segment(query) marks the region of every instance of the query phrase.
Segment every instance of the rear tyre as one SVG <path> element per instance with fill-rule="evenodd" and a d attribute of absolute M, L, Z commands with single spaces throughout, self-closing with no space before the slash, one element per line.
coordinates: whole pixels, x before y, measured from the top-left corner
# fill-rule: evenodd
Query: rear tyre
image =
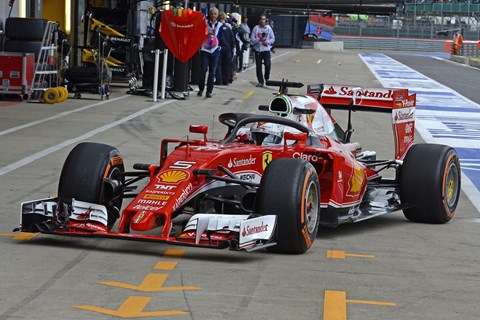
<path fill-rule="evenodd" d="M 119 216 L 119 211 L 122 204 L 122 198 L 112 199 L 107 199 L 107 192 L 104 192 L 103 180 L 107 178 L 117 179 L 123 184 L 124 180 L 124 176 L 117 176 L 125 171 L 122 157 L 117 149 L 109 145 L 87 142 L 76 145 L 69 154 L 63 166 L 58 187 L 58 193 L 59 197 L 68 198 L 74 198 L 78 200 L 98 204 L 105 205 L 108 212 L 108 230 L 111 230 Z"/>
<path fill-rule="evenodd" d="M 256 212 L 264 215 L 271 214 L 277 215 L 276 246 L 266 248 L 272 252 L 297 254 L 306 252 L 311 246 L 316 237 L 320 220 L 320 187 L 317 173 L 312 165 L 305 160 L 293 159 L 277 159 L 270 163 L 263 174 L 256 202 Z"/>
<path fill-rule="evenodd" d="M 410 220 L 416 222 L 435 223 L 439 224 L 448 222 L 454 215 L 455 210 L 459 200 L 461 185 L 461 175 L 459 159 L 455 150 L 448 146 L 436 144 L 416 144 L 411 147 L 407 153 L 400 171 L 400 196 L 402 203 L 407 203 L 413 206 L 403 210 L 405 217 Z"/>

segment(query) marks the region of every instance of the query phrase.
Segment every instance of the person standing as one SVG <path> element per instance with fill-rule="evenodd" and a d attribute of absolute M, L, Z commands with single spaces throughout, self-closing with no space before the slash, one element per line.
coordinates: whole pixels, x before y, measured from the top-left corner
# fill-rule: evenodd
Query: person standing
<path fill-rule="evenodd" d="M 258 25 L 254 26 L 251 36 L 251 43 L 255 53 L 256 73 L 258 82 L 257 87 L 264 87 L 264 80 L 268 81 L 270 75 L 271 67 L 271 47 L 275 41 L 275 37 L 272 28 L 266 24 L 266 15 L 262 14 L 259 17 Z M 265 73 L 263 76 L 262 66 L 262 62 L 265 66 Z"/>
<path fill-rule="evenodd" d="M 248 66 L 248 55 L 247 57 L 247 61 L 244 61 L 244 53 L 248 50 L 250 43 L 250 35 L 251 31 L 249 26 L 248 25 L 248 17 L 246 16 L 242 16 L 241 19 L 241 23 L 238 30 L 238 36 L 239 40 L 240 52 L 238 56 L 239 60 L 238 65 L 238 72 L 242 72 L 244 64 Z"/>
<path fill-rule="evenodd" d="M 463 43 L 463 37 L 459 31 L 457 30 L 454 35 L 453 42 L 453 53 L 454 55 L 458 55 L 459 54 L 459 50 Z"/>
<path fill-rule="evenodd" d="M 219 44 L 221 48 L 220 55 L 218 62 L 216 73 L 216 80 L 214 84 L 219 85 L 228 85 L 233 80 L 232 71 L 232 60 L 233 52 L 235 48 L 235 41 L 234 36 L 232 30 L 232 26 L 228 23 L 226 21 L 227 16 L 225 12 L 219 12 L 218 22 L 222 23 L 221 35 L 219 38 Z"/>
<path fill-rule="evenodd" d="M 272 29 L 275 36 L 276 39 L 277 37 L 277 35 L 276 30 L 274 26 L 274 20 L 270 19 L 268 20 L 268 24 Z M 275 47 L 273 44 L 271 47 L 271 52 L 274 53 L 275 53 Z"/>
<path fill-rule="evenodd" d="M 199 82 L 199 91 L 196 96 L 202 96 L 205 86 L 205 81 L 208 68 L 208 75 L 206 93 L 206 98 L 211 98 L 214 85 L 214 80 L 221 49 L 219 45 L 219 39 L 221 36 L 222 23 L 217 20 L 218 19 L 219 11 L 215 6 L 209 9 L 209 18 L 206 23 L 207 23 L 208 32 L 200 50 L 201 64 Z"/>

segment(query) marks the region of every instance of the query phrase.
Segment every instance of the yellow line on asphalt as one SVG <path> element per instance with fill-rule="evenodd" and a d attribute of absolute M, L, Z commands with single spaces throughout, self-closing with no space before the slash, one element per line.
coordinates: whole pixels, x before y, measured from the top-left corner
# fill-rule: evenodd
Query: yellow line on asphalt
<path fill-rule="evenodd" d="M 347 257 L 367 258 L 370 259 L 376 257 L 372 255 L 358 254 L 354 254 L 346 253 L 345 251 L 335 250 L 327 250 L 327 258 L 336 259 L 344 259 Z"/>
<path fill-rule="evenodd" d="M 324 299 L 324 320 L 347 320 L 346 296 L 346 292 L 342 291 L 337 291 L 325 290 Z"/>
<path fill-rule="evenodd" d="M 347 303 L 354 303 L 361 304 L 376 305 L 389 306 L 393 307 L 397 305 L 396 303 L 388 302 L 374 301 L 356 300 L 346 300 Z"/>
<path fill-rule="evenodd" d="M 172 249 L 168 249 L 164 254 L 164 257 L 175 257 L 179 258 L 183 256 L 185 254 L 185 250 Z"/>
<path fill-rule="evenodd" d="M 154 268 L 156 270 L 174 270 L 177 264 L 177 262 L 163 262 L 161 261 L 156 264 Z"/>
<path fill-rule="evenodd" d="M 148 273 L 140 285 L 134 285 L 118 282 L 113 281 L 103 282 L 97 282 L 100 284 L 117 287 L 144 292 L 149 292 L 172 291 L 197 290 L 203 290 L 199 287 L 189 286 L 180 286 L 164 287 L 163 285 L 168 278 L 169 274 L 158 274 Z"/>
<path fill-rule="evenodd" d="M 152 298 L 151 297 L 130 296 L 126 300 L 117 310 L 112 310 L 88 305 L 78 306 L 74 306 L 74 308 L 82 309 L 113 316 L 123 318 L 153 317 L 165 316 L 180 315 L 188 314 L 190 313 L 178 310 L 147 311 L 143 311 Z"/>
<path fill-rule="evenodd" d="M 345 291 L 339 291 L 325 290 L 324 299 L 324 315 L 323 320 L 347 320 L 347 303 L 352 303 L 372 305 L 377 305 L 393 307 L 397 305 L 396 303 L 388 302 L 377 301 L 355 300 L 347 300 L 346 297 L 347 295 Z"/>
<path fill-rule="evenodd" d="M 37 236 L 40 233 L 35 233 L 19 232 L 21 233 L 13 234 L 0 234 L 0 236 L 7 237 L 12 237 L 13 240 L 18 240 L 20 241 L 29 240 Z"/>
<path fill-rule="evenodd" d="M 244 95 L 244 97 L 242 98 L 247 99 L 254 94 L 255 90 L 252 90 L 248 92 Z"/>

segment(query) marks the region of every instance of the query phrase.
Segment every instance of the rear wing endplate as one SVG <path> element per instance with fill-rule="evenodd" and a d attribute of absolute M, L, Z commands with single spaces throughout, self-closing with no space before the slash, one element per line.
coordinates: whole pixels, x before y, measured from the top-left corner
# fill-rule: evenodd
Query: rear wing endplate
<path fill-rule="evenodd" d="M 407 151 L 414 141 L 416 94 L 409 94 L 408 89 L 380 88 L 365 88 L 354 86 L 323 84 L 315 84 L 307 86 L 307 93 L 315 96 L 325 109 L 338 109 L 354 111 L 364 111 L 387 112 L 392 114 L 392 126 L 394 135 L 395 147 L 395 159 L 403 159 Z"/>

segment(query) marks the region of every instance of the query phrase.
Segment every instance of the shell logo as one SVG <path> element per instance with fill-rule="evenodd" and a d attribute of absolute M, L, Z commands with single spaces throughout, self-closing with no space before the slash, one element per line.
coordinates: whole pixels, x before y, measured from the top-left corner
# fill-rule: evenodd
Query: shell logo
<path fill-rule="evenodd" d="M 365 179 L 363 170 L 359 164 L 355 163 L 354 166 L 353 177 L 352 175 L 350 191 L 351 192 L 355 194 L 361 191 L 361 187 Z"/>
<path fill-rule="evenodd" d="M 185 180 L 189 177 L 188 176 L 187 172 L 178 170 L 170 170 L 160 174 L 158 177 L 159 178 L 161 182 L 168 183 L 177 183 L 181 181 Z"/>

